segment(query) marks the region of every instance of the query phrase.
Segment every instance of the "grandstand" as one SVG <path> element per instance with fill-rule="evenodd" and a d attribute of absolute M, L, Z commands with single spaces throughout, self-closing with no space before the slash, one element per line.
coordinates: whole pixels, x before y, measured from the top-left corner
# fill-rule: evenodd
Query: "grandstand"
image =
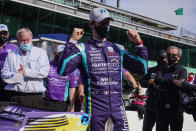
<path fill-rule="evenodd" d="M 134 29 L 140 32 L 142 38 L 144 42 L 148 49 L 149 55 L 149 66 L 154 66 L 156 62 L 155 61 L 155 56 L 160 49 L 165 49 L 171 45 L 175 45 L 183 49 L 183 56 L 181 64 L 186 67 L 189 65 L 190 68 L 189 71 L 196 72 L 196 61 L 193 60 L 196 59 L 196 39 L 191 38 L 187 37 L 180 37 L 167 33 L 169 31 L 175 30 L 179 27 L 164 22 L 133 13 L 117 8 L 106 5 L 102 3 L 95 2 L 91 0 L 0 0 L 1 18 L 1 23 L 7 24 L 10 30 L 11 37 L 15 37 L 16 30 L 22 27 L 29 27 L 33 32 L 34 36 L 38 36 L 40 34 L 59 33 L 63 33 L 70 34 L 74 27 L 79 27 L 85 29 L 85 35 L 82 39 L 83 42 L 89 38 L 91 33 L 88 27 L 89 13 L 93 7 L 103 7 L 107 9 L 111 14 L 114 20 L 111 24 L 110 38 L 109 39 L 110 41 L 124 45 L 128 50 L 132 50 L 131 45 L 124 32 L 128 29 Z"/>

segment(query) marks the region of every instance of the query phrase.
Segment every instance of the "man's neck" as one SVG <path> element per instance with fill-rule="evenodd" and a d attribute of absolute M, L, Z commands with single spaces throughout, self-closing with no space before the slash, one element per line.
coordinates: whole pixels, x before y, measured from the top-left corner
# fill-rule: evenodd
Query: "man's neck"
<path fill-rule="evenodd" d="M 93 35 L 93 39 L 100 41 L 106 41 L 106 38 L 103 38 L 101 37 L 96 33 L 94 31 Z"/>

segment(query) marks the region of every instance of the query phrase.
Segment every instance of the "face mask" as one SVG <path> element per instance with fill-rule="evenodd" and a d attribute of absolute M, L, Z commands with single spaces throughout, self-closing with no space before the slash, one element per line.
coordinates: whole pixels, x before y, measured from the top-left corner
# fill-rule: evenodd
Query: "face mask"
<path fill-rule="evenodd" d="M 168 56 L 168 63 L 169 65 L 173 64 L 177 61 L 177 57 L 173 56 L 175 55 L 169 54 L 168 54 L 167 58 Z"/>
<path fill-rule="evenodd" d="M 8 42 L 8 38 L 4 37 L 5 36 L 0 36 L 0 45 L 4 44 L 7 40 Z"/>
<path fill-rule="evenodd" d="M 96 31 L 99 35 L 100 36 L 103 38 L 106 38 L 110 29 L 110 26 L 108 25 L 102 25 L 100 26 L 95 26 L 95 29 Z"/>
<path fill-rule="evenodd" d="M 188 80 L 190 82 L 192 82 L 194 78 L 193 77 L 189 77 Z"/>
<path fill-rule="evenodd" d="M 31 42 L 30 42 L 26 44 L 22 44 L 21 42 L 20 47 L 23 51 L 27 51 L 31 49 Z"/>

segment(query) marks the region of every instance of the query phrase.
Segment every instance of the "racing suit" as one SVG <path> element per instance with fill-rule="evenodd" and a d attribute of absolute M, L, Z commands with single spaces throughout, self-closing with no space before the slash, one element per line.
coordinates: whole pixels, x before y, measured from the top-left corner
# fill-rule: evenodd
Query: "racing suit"
<path fill-rule="evenodd" d="M 134 56 L 128 53 L 122 46 L 112 43 L 108 41 L 103 41 L 105 42 L 95 40 L 91 38 L 84 45 L 83 43 L 75 46 L 72 42 L 67 42 L 66 47 L 60 59 L 57 70 L 60 75 L 66 75 L 73 71 L 76 67 L 80 69 L 82 78 L 84 81 L 85 86 L 84 90 L 85 96 L 85 112 L 91 114 L 92 114 L 91 123 L 88 129 L 98 131 L 105 130 L 105 124 L 109 117 L 111 117 L 113 121 L 115 130 L 124 130 L 124 131 L 128 130 L 128 124 L 125 113 L 121 95 L 122 79 L 122 74 L 123 66 L 130 71 L 136 73 L 143 74 L 147 73 L 147 50 L 143 45 L 135 47 L 137 57 Z"/>

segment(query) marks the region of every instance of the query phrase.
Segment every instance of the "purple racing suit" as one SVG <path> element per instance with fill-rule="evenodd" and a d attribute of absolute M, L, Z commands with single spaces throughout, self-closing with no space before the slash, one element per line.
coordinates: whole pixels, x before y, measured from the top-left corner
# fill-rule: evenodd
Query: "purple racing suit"
<path fill-rule="evenodd" d="M 123 67 L 134 73 L 144 74 L 147 73 L 147 49 L 143 46 L 139 46 L 135 47 L 136 55 L 138 56 L 134 56 L 127 52 L 122 46 L 106 41 L 102 42 L 95 40 L 91 38 L 87 43 L 75 45 L 71 42 L 67 42 L 66 47 L 60 59 L 57 70 L 60 75 L 66 75 L 73 71 L 74 69 L 79 68 L 81 73 L 82 78 L 85 85 L 84 91 L 85 95 L 85 112 L 91 114 L 92 114 L 91 121 L 89 128 L 90 130 L 99 131 L 105 130 L 105 124 L 109 117 L 111 117 L 113 121 L 115 130 L 121 130 L 128 131 L 128 124 L 125 113 L 121 95 L 122 81 L 122 75 Z"/>

